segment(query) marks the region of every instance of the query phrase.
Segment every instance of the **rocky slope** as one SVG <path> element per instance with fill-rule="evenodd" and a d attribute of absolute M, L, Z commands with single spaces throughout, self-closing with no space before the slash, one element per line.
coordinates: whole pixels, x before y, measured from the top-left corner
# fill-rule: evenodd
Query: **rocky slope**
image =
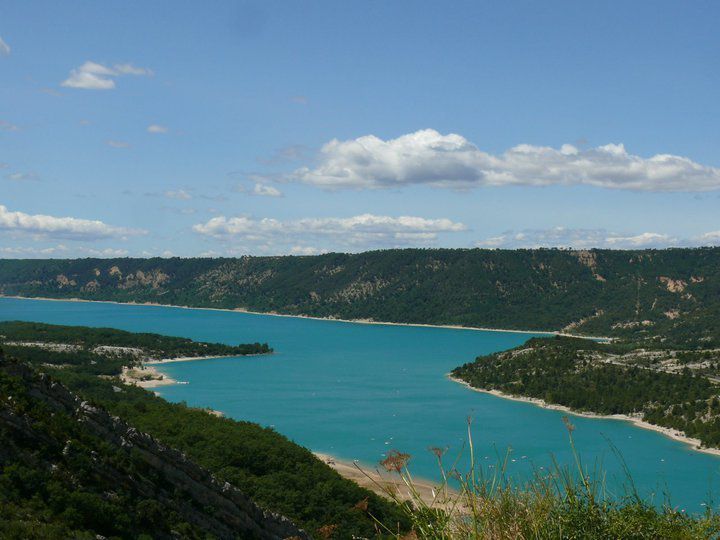
<path fill-rule="evenodd" d="M 80 496 L 97 504 L 140 514 L 139 508 L 153 507 L 154 518 L 130 523 L 126 526 L 137 534 L 145 532 L 156 538 L 169 538 L 186 535 L 172 528 L 173 523 L 184 524 L 191 537 L 279 539 L 309 537 L 286 518 L 260 508 L 231 484 L 218 482 L 211 474 L 179 452 L 164 445 L 102 409 L 81 400 L 62 385 L 22 364 L 1 356 L 0 361 L 0 431 L 3 443 L 0 447 L 0 505 L 8 518 L 16 511 L 18 523 L 27 521 L 25 501 L 6 485 L 13 478 L 7 474 L 17 469 L 40 472 L 50 484 L 58 483 L 66 493 L 62 496 L 51 493 L 46 501 L 57 517 L 48 520 L 63 525 L 74 522 L 67 517 L 72 499 L 64 498 L 69 493 Z M 94 533 L 125 535 L 117 523 L 105 523 L 96 515 L 99 524 L 94 529 L 89 518 L 77 520 Z M 38 513 L 37 522 L 48 521 L 47 513 Z M 72 511 L 79 512 L 90 503 L 76 504 Z M 43 492 L 39 489 L 30 497 L 41 501 Z"/>

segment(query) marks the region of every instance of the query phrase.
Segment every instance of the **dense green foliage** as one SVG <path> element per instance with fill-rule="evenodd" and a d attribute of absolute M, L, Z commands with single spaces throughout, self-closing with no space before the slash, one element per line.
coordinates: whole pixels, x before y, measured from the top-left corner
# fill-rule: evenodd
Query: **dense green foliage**
<path fill-rule="evenodd" d="M 331 254 L 303 257 L 246 257 L 238 259 L 156 259 L 0 260 L 0 294 L 158 303 L 203 307 L 236 308 L 349 319 L 368 318 L 382 321 L 547 330 L 557 330 L 572 324 L 571 330 L 590 335 L 632 336 L 636 339 L 661 336 L 679 341 L 720 340 L 720 329 L 710 323 L 720 315 L 720 248 L 631 251 L 592 250 L 582 251 L 550 249 L 505 251 L 501 250 L 427 249 L 388 250 L 356 254 Z"/>
<path fill-rule="evenodd" d="M 166 336 L 152 333 L 135 333 L 109 328 L 78 327 L 19 321 L 0 322 L 0 341 L 67 344 L 77 346 L 89 351 L 98 346 L 123 347 L 142 349 L 145 356 L 159 359 L 201 356 L 236 356 L 254 354 L 264 354 L 272 351 L 267 344 L 242 344 L 234 346 L 217 343 L 197 342 L 187 338 Z"/>
<path fill-rule="evenodd" d="M 404 520 L 393 506 L 372 493 L 343 478 L 313 455 L 309 450 L 299 446 L 273 430 L 253 423 L 215 417 L 207 412 L 168 402 L 145 390 L 135 387 L 125 387 L 122 393 L 114 392 L 110 382 L 84 376 L 78 376 L 66 369 L 54 374 L 83 397 L 98 403 L 143 431 L 184 452 L 195 461 L 210 470 L 220 479 L 231 483 L 239 488 L 257 503 L 287 516 L 311 532 L 327 525 L 338 525 L 336 538 L 349 538 L 353 534 L 363 536 L 374 536 L 375 526 L 366 513 L 354 507 L 364 499 L 368 499 L 368 512 L 392 523 Z"/>
<path fill-rule="evenodd" d="M 532 339 L 522 346 L 513 350 L 479 357 L 475 361 L 455 369 L 452 374 L 477 388 L 498 390 L 508 394 L 530 397 L 569 407 L 575 410 L 607 414 L 636 415 L 651 423 L 680 430 L 710 446 L 720 446 L 720 403 L 717 385 L 707 377 L 695 373 L 687 367 L 677 372 L 668 372 L 655 367 L 643 355 L 634 360 L 632 346 L 626 343 L 604 344 L 576 338 L 558 337 L 551 339 Z M 719 357 L 717 351 L 679 353 L 679 362 Z M 624 354 L 631 356 L 632 363 L 619 363 L 614 355 Z"/>
<path fill-rule="evenodd" d="M 131 357 L 109 358 L 84 349 L 74 352 L 42 349 L 38 347 L 5 345 L 6 349 L 16 358 L 50 374 L 84 399 L 101 406 L 139 429 L 184 452 L 194 461 L 211 471 L 217 478 L 232 483 L 261 506 L 285 515 L 310 532 L 324 526 L 337 525 L 334 538 L 375 537 L 375 523 L 370 514 L 389 523 L 406 523 L 406 519 L 393 504 L 343 478 L 311 453 L 273 430 L 251 423 L 216 417 L 204 411 L 170 403 L 141 388 L 121 384 L 119 380 L 97 377 L 136 360 Z M 21 337 L 28 342 L 77 343 L 94 346 L 107 343 L 103 336 L 107 332 L 125 346 L 134 347 L 150 344 L 158 351 L 166 351 L 164 337 L 147 334 L 140 334 L 74 327 L 13 323 L 2 328 L 13 328 L 15 338 Z M 51 499 L 45 498 L 38 502 L 38 511 L 31 515 L 47 524 L 60 524 L 57 537 L 67 537 L 72 524 L 59 514 L 48 509 Z M 14 510 L 20 516 L 29 503 L 32 488 L 16 496 Z M 10 471 L 18 462 L 16 457 L 4 463 L 2 469 Z M 198 344 L 182 342 L 181 346 L 194 347 Z M 129 537 L 122 529 L 113 534 Z M 138 526 L 131 519 L 126 527 Z M 42 331 L 37 335 L 33 334 L 33 327 Z M 61 437 L 61 428 L 54 436 Z M 108 530 L 89 527 L 100 532 Z M 4 489 L 0 484 L 0 497 Z"/>
<path fill-rule="evenodd" d="M 109 537 L 136 538 L 171 538 L 173 530 L 187 538 L 204 538 L 202 531 L 188 523 L 177 510 L 184 504 L 183 494 L 177 493 L 162 502 L 129 486 L 113 482 L 112 475 L 132 476 L 140 475 L 159 482 L 160 478 L 131 452 L 124 451 L 94 435 L 67 414 L 50 407 L 35 396 L 21 379 L 9 375 L 0 368 L 0 497 L 0 537 L 20 539 L 95 539 L 97 534 Z M 28 424 L 22 436 L 7 423 L 18 419 Z"/>

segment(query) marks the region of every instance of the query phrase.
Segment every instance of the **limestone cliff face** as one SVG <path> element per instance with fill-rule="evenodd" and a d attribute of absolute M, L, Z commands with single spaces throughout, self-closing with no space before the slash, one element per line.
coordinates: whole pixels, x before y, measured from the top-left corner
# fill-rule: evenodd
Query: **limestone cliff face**
<path fill-rule="evenodd" d="M 93 461 L 94 474 L 105 479 L 108 485 L 118 487 L 157 501 L 169 511 L 176 512 L 186 520 L 207 533 L 219 538 L 296 539 L 308 539 L 308 535 L 283 516 L 263 510 L 230 483 L 221 483 L 206 470 L 193 462 L 180 452 L 163 444 L 102 409 L 83 401 L 62 385 L 44 374 L 38 374 L 28 367 L 0 356 L 0 370 L 11 376 L 19 378 L 32 398 L 41 402 L 54 411 L 68 415 L 94 436 L 99 438 L 105 443 L 134 454 L 162 481 L 151 481 L 147 475 L 131 475 L 102 460 Z M 63 445 L 65 441 L 49 440 L 47 434 L 36 429 L 32 418 L 12 407 L 12 396 L 0 396 L 0 427 L 27 442 L 32 441 L 39 447 Z M 72 448 L 66 445 L 62 453 L 72 452 Z M 183 502 L 178 504 L 179 491 Z M 48 469 L 55 467 L 50 461 Z"/>

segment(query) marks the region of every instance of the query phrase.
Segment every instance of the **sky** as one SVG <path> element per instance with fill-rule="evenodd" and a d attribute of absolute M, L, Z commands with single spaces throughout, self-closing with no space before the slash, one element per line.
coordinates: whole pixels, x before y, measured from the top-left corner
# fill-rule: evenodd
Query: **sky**
<path fill-rule="evenodd" d="M 720 3 L 696 1 L 394 2 L 82 1 L 6 0 L 0 4 L 0 258 L 283 255 L 409 247 L 554 247 L 631 249 L 720 244 L 720 58 Z"/>

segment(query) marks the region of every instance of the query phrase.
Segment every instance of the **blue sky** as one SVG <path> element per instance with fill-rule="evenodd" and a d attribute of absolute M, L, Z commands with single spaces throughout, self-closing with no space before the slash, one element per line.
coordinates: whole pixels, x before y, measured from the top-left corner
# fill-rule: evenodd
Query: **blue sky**
<path fill-rule="evenodd" d="M 720 102 L 720 34 L 715 30 L 720 10 L 718 2 L 220 2 L 6 2 L 0 8 L 0 257 L 286 254 L 417 246 L 492 247 L 560 246 L 629 248 L 720 244 Z"/>

